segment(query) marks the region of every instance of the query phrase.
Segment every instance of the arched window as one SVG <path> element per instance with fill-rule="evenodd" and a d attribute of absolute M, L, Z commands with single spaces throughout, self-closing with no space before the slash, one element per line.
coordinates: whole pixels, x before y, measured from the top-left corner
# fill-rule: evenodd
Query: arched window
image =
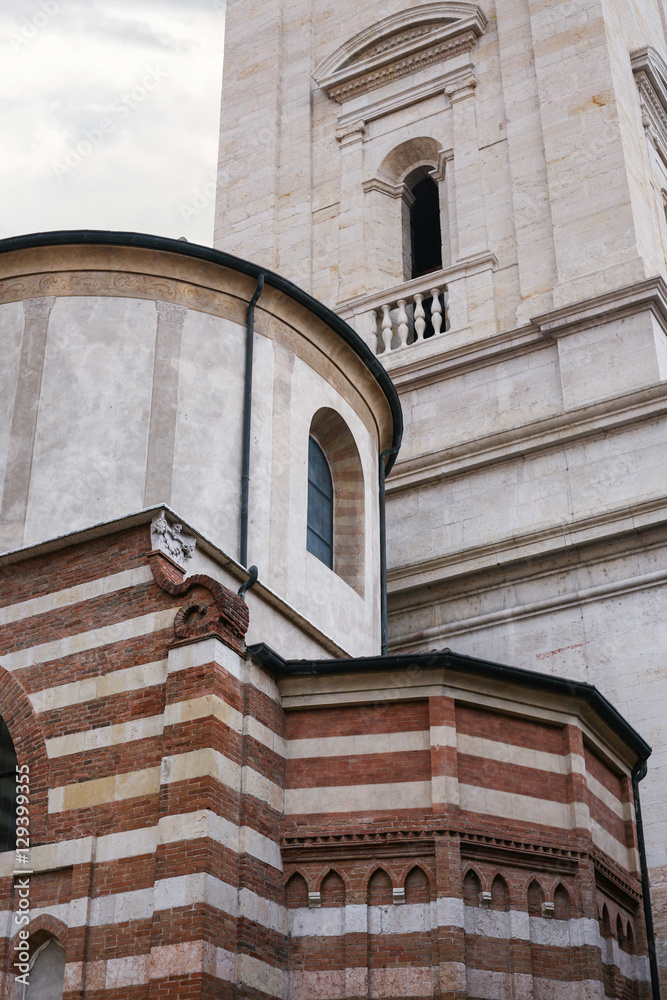
<path fill-rule="evenodd" d="M 364 480 L 359 451 L 352 433 L 339 413 L 328 407 L 323 407 L 314 414 L 310 427 L 308 458 L 307 550 L 320 560 L 360 595 L 364 597 L 365 511 Z"/>
<path fill-rule="evenodd" d="M 0 852 L 13 851 L 16 847 L 16 778 L 17 758 L 12 740 L 4 720 L 0 717 Z"/>
<path fill-rule="evenodd" d="M 326 457 L 322 449 L 312 435 L 309 439 L 308 462 L 308 500 L 307 523 L 307 549 L 327 566 L 333 569 L 334 494 L 332 477 Z"/>
<path fill-rule="evenodd" d="M 442 242 L 438 185 L 429 175 L 429 168 L 422 167 L 412 172 L 406 179 L 406 185 L 413 199 L 409 209 L 411 257 L 411 277 L 416 278 L 441 269 L 443 265 L 442 258 Z"/>

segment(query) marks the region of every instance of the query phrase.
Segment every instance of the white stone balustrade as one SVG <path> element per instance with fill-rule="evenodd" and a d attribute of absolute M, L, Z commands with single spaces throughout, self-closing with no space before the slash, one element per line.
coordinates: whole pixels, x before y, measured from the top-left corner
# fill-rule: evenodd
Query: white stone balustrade
<path fill-rule="evenodd" d="M 371 328 L 375 324 L 376 354 L 383 354 L 402 349 L 444 332 L 449 327 L 447 311 L 447 287 L 443 285 L 432 286 L 428 283 L 415 292 L 411 287 L 410 294 L 400 298 L 390 299 L 371 314 Z"/>

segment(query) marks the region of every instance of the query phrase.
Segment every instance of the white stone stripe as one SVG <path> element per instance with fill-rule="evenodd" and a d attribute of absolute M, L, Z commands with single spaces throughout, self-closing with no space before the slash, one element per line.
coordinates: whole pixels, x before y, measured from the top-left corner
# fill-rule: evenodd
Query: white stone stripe
<path fill-rule="evenodd" d="M 92 599 L 153 581 L 153 575 L 149 566 L 143 566 L 130 570 L 126 570 L 38 597 L 0 608 L 0 626 L 9 624 Z"/>
<path fill-rule="evenodd" d="M 475 785 L 460 783 L 459 788 L 461 808 L 472 812 L 530 822 L 567 829 L 572 827 L 572 819 L 569 804 Z"/>
<path fill-rule="evenodd" d="M 517 766 L 528 767 L 564 775 L 570 772 L 584 775 L 589 788 L 598 798 L 621 818 L 631 818 L 628 808 L 630 804 L 624 804 L 600 782 L 586 770 L 583 757 L 577 754 L 562 755 L 518 746 L 513 744 L 459 733 L 457 737 L 458 752 L 484 759 L 507 763 Z"/>
<path fill-rule="evenodd" d="M 80 897 L 67 902 L 31 908 L 31 920 L 42 914 L 49 914 L 70 927 L 99 927 L 121 923 L 151 919 L 155 912 L 188 907 L 202 903 L 233 917 L 241 916 L 268 929 L 282 933 L 286 933 L 286 909 L 273 901 L 262 897 L 248 889 L 240 890 L 208 873 L 195 873 L 157 881 L 154 886 L 92 898 Z M 0 928 L 12 922 L 13 910 L 0 911 Z"/>
<path fill-rule="evenodd" d="M 167 674 L 167 659 L 141 664 L 73 682 L 43 689 L 30 695 L 30 701 L 37 714 L 54 709 L 67 707 L 128 692 L 164 684 Z"/>
<path fill-rule="evenodd" d="M 244 984 L 256 991 L 266 993 L 279 998 L 284 996 L 285 976 L 282 968 L 276 967 L 246 954 L 236 954 L 236 982 Z M 291 1000 L 296 1000 L 293 991 Z M 315 994 L 310 993 L 309 1000 Z"/>
<path fill-rule="evenodd" d="M 497 741 L 482 737 L 478 737 L 462 733 L 457 733 L 457 744 L 459 753 L 499 762 L 507 763 L 523 767 L 528 767 L 559 774 L 567 774 L 568 764 L 567 756 L 528 748 L 505 742 Z"/>
<path fill-rule="evenodd" d="M 193 699 L 187 699 L 169 704 L 165 707 L 164 718 L 164 726 L 170 726 L 177 725 L 211 716 L 219 720 L 236 733 L 241 734 L 243 726 L 243 715 L 222 699 L 212 693 Z"/>
<path fill-rule="evenodd" d="M 95 983 L 95 989 L 112 990 L 147 984 L 151 980 L 156 980 L 173 975 L 187 976 L 192 972 L 203 972 L 221 981 L 234 982 L 236 978 L 236 960 L 233 953 L 203 941 L 198 941 L 155 947 L 149 954 L 126 956 L 116 959 L 83 963 L 68 963 L 65 968 L 65 991 L 74 991 L 83 989 L 84 969 L 87 983 Z"/>
<path fill-rule="evenodd" d="M 96 863 L 112 862 L 154 853 L 158 845 L 209 838 L 238 854 L 241 850 L 282 872 L 282 861 L 278 843 L 247 827 L 239 827 L 209 810 L 200 810 L 195 812 L 162 817 L 158 826 L 104 835 L 96 839 L 89 837 L 33 847 L 30 854 L 31 869 L 36 872 L 45 871 L 91 862 L 94 844 Z M 14 856 L 11 852 L 0 853 L 0 877 L 10 877 L 14 868 Z"/>
<path fill-rule="evenodd" d="M 212 716 L 218 719 L 236 733 L 240 733 L 245 724 L 245 733 L 283 757 L 285 741 L 261 723 L 249 716 L 244 720 L 241 714 L 216 695 L 207 695 L 199 698 L 173 703 L 166 706 L 164 715 L 150 716 L 115 725 L 92 730 L 87 729 L 45 741 L 48 755 L 52 758 L 160 735 L 166 726 L 181 724 Z M 87 681 L 65 686 L 72 689 L 69 693 L 75 705 L 79 700 L 79 686 L 87 685 Z M 97 681 L 109 681 L 116 675 L 106 675 L 106 678 L 90 678 L 93 687 Z M 135 680 L 147 679 L 151 682 L 156 680 L 155 676 L 147 677 L 144 670 Z M 114 693 L 132 688 L 122 688 L 121 683 L 105 685 L 117 689 Z M 41 692 L 32 699 L 40 701 L 40 708 L 46 699 L 42 698 L 47 692 Z M 62 688 L 55 688 L 56 700 L 60 703 L 55 707 L 61 707 L 62 702 L 58 695 Z M 130 668 L 117 673 L 128 674 L 132 671 L 142 671 L 142 668 Z M 82 700 L 89 700 L 90 688 Z M 150 667 L 166 665 L 166 661 Z"/>
<path fill-rule="evenodd" d="M 588 772 L 587 777 L 588 787 L 592 794 L 598 799 L 621 819 L 625 821 L 633 818 L 633 813 L 632 804 L 628 802 L 624 803 Z"/>
<path fill-rule="evenodd" d="M 285 815 L 312 813 L 337 813 L 415 808 L 427 808 L 431 806 L 431 781 L 415 781 L 411 782 L 372 784 L 361 784 L 353 786 L 326 786 L 317 788 L 291 788 L 285 790 Z"/>
<path fill-rule="evenodd" d="M 163 758 L 161 769 L 161 783 L 171 783 L 203 777 L 211 777 L 235 791 L 242 791 L 259 799 L 282 813 L 284 802 L 284 793 L 282 788 L 249 766 L 242 767 L 213 748 L 209 747 Z"/>
<path fill-rule="evenodd" d="M 429 730 L 418 731 L 332 737 L 309 738 L 286 741 L 286 759 L 293 759 L 378 754 L 424 750 L 430 749 Z"/>
<path fill-rule="evenodd" d="M 173 624 L 176 610 L 173 609 L 132 618 L 103 627 L 5 654 L 0 661 L 5 670 L 12 671 L 77 654 L 166 629 Z"/>
<path fill-rule="evenodd" d="M 239 827 L 209 810 L 201 810 L 196 812 L 162 817 L 159 822 L 158 844 L 162 844 L 199 839 L 208 837 L 236 853 L 246 853 L 282 872 L 282 860 L 279 843 L 269 838 L 247 826 Z"/>
<path fill-rule="evenodd" d="M 76 732 L 64 736 L 46 740 L 47 756 L 52 759 L 86 751 L 92 751 L 133 741 L 158 737 L 163 733 L 163 716 L 151 716 L 97 729 Z"/>
<path fill-rule="evenodd" d="M 201 972 L 227 982 L 234 982 L 238 973 L 238 966 L 235 954 L 204 941 L 196 941 L 155 947 L 150 952 L 150 979 L 154 980 L 174 976 L 188 976 L 194 973 Z"/>
<path fill-rule="evenodd" d="M 160 767 L 146 769 L 112 775 L 105 777 L 53 788 L 48 790 L 48 812 L 52 813 L 92 807 L 98 805 L 152 795 L 158 793 L 160 781 Z"/>
<path fill-rule="evenodd" d="M 369 923 L 369 910 L 382 911 L 383 933 L 403 933 L 440 927 L 464 927 L 464 900 L 454 897 L 442 897 L 429 904 L 404 904 L 399 906 L 369 907 L 365 904 L 345 904 L 344 908 L 296 908 L 287 911 L 292 936 L 332 936 L 338 933 L 366 933 Z"/>

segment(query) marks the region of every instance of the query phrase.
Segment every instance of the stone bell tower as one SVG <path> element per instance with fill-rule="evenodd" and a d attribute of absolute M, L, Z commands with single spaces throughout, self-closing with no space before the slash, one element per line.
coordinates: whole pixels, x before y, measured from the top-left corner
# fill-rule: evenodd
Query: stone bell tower
<path fill-rule="evenodd" d="M 664 805 L 667 789 L 667 628 L 667 478 L 663 469 L 667 434 L 667 73 L 666 14 L 663 0 L 483 0 L 479 4 L 454 0 L 358 0 L 334 4 L 321 0 L 229 0 L 223 93 L 216 245 L 288 276 L 347 320 L 377 353 L 399 389 L 407 427 L 401 454 L 388 484 L 390 649 L 403 650 L 439 647 L 580 678 L 598 686 L 655 747 L 652 767 L 642 787 L 658 946 L 663 966 L 667 966 L 667 864 Z M 420 267 L 419 247 L 434 242 L 440 245 Z"/>

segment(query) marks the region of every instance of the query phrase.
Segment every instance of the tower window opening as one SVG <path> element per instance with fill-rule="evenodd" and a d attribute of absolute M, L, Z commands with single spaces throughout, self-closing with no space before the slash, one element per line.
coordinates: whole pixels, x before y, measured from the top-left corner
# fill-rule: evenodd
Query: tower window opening
<path fill-rule="evenodd" d="M 334 500 L 333 480 L 325 454 L 312 435 L 309 439 L 308 462 L 308 497 L 307 520 L 307 549 L 328 567 L 333 569 L 333 522 Z"/>
<path fill-rule="evenodd" d="M 417 182 L 412 185 L 407 182 L 414 200 L 410 207 L 410 241 L 411 245 L 412 279 L 442 269 L 442 244 L 438 187 L 430 176 L 418 176 Z"/>
<path fill-rule="evenodd" d="M 13 743 L 8 729 L 4 720 L 0 717 L 0 852 L 14 851 L 16 847 L 16 777 L 17 759 Z"/>

